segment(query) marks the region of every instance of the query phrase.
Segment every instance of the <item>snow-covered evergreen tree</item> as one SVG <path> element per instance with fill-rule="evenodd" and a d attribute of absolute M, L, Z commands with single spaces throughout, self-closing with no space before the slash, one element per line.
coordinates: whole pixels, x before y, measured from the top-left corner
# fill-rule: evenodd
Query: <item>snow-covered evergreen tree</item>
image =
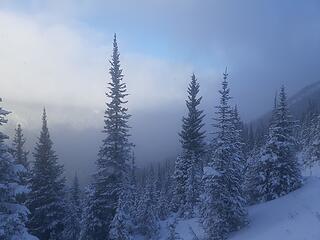
<path fill-rule="evenodd" d="M 239 155 L 239 146 L 242 146 L 239 142 L 235 121 L 234 112 L 229 103 L 230 98 L 230 90 L 228 87 L 227 76 L 229 75 L 225 71 L 222 85 L 222 89 L 218 92 L 221 94 L 220 103 L 217 107 L 216 117 L 215 121 L 216 135 L 214 142 L 215 147 L 212 151 L 212 157 L 208 167 L 205 168 L 204 175 L 205 186 L 204 190 L 202 208 L 202 218 L 204 227 L 207 234 L 207 238 L 211 240 L 224 240 L 230 232 L 234 231 L 244 226 L 247 222 L 247 212 L 245 208 L 245 202 L 243 197 L 241 175 L 243 161 Z"/>
<path fill-rule="evenodd" d="M 15 160 L 16 164 L 22 165 L 24 167 L 25 171 L 19 173 L 20 183 L 23 185 L 27 185 L 30 177 L 30 168 L 29 163 L 27 157 L 29 153 L 30 152 L 26 151 L 24 146 L 26 141 L 24 137 L 22 129 L 20 124 L 19 123 L 17 127 L 15 130 L 15 134 L 13 139 L 11 152 Z M 21 202 L 25 202 L 26 198 L 26 193 L 22 193 L 17 196 L 18 201 Z"/>
<path fill-rule="evenodd" d="M 92 206 L 87 206 L 88 213 L 84 216 L 92 221 L 84 221 L 90 225 L 86 227 L 86 233 L 82 234 L 83 239 L 105 240 L 109 238 L 110 225 L 116 213 L 120 194 L 126 188 L 129 181 L 130 169 L 129 162 L 131 159 L 132 145 L 129 141 L 129 131 L 128 120 L 130 117 L 125 106 L 127 102 L 125 99 L 128 94 L 126 92 L 126 85 L 123 81 L 123 77 L 122 70 L 120 66 L 119 54 L 117 42 L 115 34 L 113 44 L 113 52 L 111 62 L 110 60 L 111 67 L 109 72 L 111 76 L 111 82 L 108 83 L 108 91 L 106 94 L 110 101 L 106 103 L 107 108 L 105 112 L 104 129 L 105 138 L 98 154 L 98 159 L 96 163 L 97 167 L 97 172 L 94 176 L 94 181 L 92 185 L 93 191 L 92 199 L 89 202 Z"/>
<path fill-rule="evenodd" d="M 65 240 L 78 240 L 80 235 L 81 227 L 80 223 L 81 221 L 82 212 L 81 199 L 80 195 L 81 193 L 78 178 L 76 173 L 75 175 L 72 186 L 70 189 L 69 197 L 66 212 L 65 221 L 65 225 L 63 233 L 63 236 Z"/>
<path fill-rule="evenodd" d="M 303 151 L 307 149 L 307 148 L 310 144 L 312 140 L 312 137 L 314 133 L 313 131 L 314 129 L 317 117 L 319 115 L 319 111 L 316 106 L 316 105 L 313 101 L 309 101 L 307 106 L 306 111 L 303 115 L 302 120 L 300 135 L 300 144 L 302 145 L 303 149 Z"/>
<path fill-rule="evenodd" d="M 258 200 L 260 195 L 258 190 L 255 185 L 255 179 L 257 175 L 255 171 L 257 167 L 257 163 L 259 158 L 260 149 L 253 149 L 253 150 L 247 158 L 246 160 L 247 162 L 247 167 L 244 178 L 245 178 L 244 187 L 245 197 L 248 205 L 250 205 L 255 204 Z"/>
<path fill-rule="evenodd" d="M 33 154 L 35 159 L 32 170 L 30 185 L 31 192 L 28 195 L 27 204 L 31 212 L 28 225 L 32 233 L 42 240 L 49 240 L 61 239 L 61 234 L 63 230 L 64 226 L 65 200 L 64 202 L 65 192 L 65 179 L 63 176 L 63 166 L 58 163 L 58 159 L 53 149 L 53 143 L 50 136 L 47 124 L 47 117 L 46 112 L 44 109 L 42 119 L 42 129 Z"/>
<path fill-rule="evenodd" d="M 245 151 L 247 150 L 245 146 L 244 139 L 244 127 L 239 114 L 237 104 L 233 110 L 233 114 L 235 130 L 234 135 L 235 141 L 235 145 L 236 151 L 234 154 L 238 159 L 239 163 L 241 163 L 240 167 L 242 168 L 241 172 L 242 178 L 245 173 L 245 172 L 247 165 L 245 157 Z"/>
<path fill-rule="evenodd" d="M 200 86 L 194 74 L 193 74 L 187 91 L 188 93 L 188 99 L 186 100 L 186 104 L 188 112 L 186 117 L 183 117 L 182 131 L 179 135 L 182 146 L 182 154 L 177 159 L 175 165 L 175 171 L 174 175 L 175 183 L 174 204 L 173 209 L 183 215 L 186 213 L 190 214 L 193 210 L 193 208 L 198 200 L 199 194 L 200 181 L 202 174 L 203 163 L 202 159 L 205 149 L 204 138 L 206 133 L 201 129 L 204 125 L 203 120 L 204 116 L 203 111 L 198 109 L 202 99 L 203 98 L 198 96 Z"/>
<path fill-rule="evenodd" d="M 225 240 L 229 231 L 229 225 L 227 221 L 227 213 L 228 209 L 223 201 L 228 202 L 229 196 L 226 194 L 222 195 L 226 190 L 221 182 L 219 182 L 221 175 L 215 171 L 212 163 L 210 163 L 208 167 L 204 167 L 204 173 L 203 180 L 205 184 L 205 190 L 202 196 L 201 212 L 202 218 L 202 223 L 208 240 Z M 226 199 L 222 199 L 221 195 Z"/>
<path fill-rule="evenodd" d="M 173 192 L 171 187 L 172 183 L 172 171 L 169 166 L 167 161 L 164 163 L 162 163 L 158 165 L 158 170 L 157 179 L 155 184 L 156 194 L 155 192 L 156 200 L 156 213 L 160 220 L 164 220 L 170 215 L 172 208 L 172 206 L 171 201 Z"/>
<path fill-rule="evenodd" d="M 130 213 L 130 207 L 127 197 L 128 195 L 122 193 L 119 198 L 118 205 L 116 212 L 116 213 L 111 224 L 111 227 L 109 237 L 112 240 L 132 240 L 133 238 L 132 227 L 132 223 Z"/>
<path fill-rule="evenodd" d="M 279 100 L 275 106 L 270 124 L 268 137 L 266 143 L 262 148 L 255 163 L 252 167 L 251 173 L 252 171 L 251 177 L 249 180 L 249 185 L 253 194 L 254 201 L 266 201 L 274 199 L 284 195 L 296 189 L 301 186 L 301 174 L 299 165 L 296 157 L 297 143 L 293 133 L 295 123 L 292 119 L 287 104 L 287 99 L 284 87 L 282 87 L 279 96 Z"/>
<path fill-rule="evenodd" d="M 159 221 L 158 217 L 156 213 L 156 206 L 155 204 L 156 202 L 154 198 L 154 186 L 153 181 L 150 180 L 150 175 L 148 178 L 147 185 L 142 194 L 140 194 L 140 198 L 138 206 L 137 217 L 138 226 L 137 229 L 138 233 L 139 233 L 144 236 L 148 239 L 155 239 L 158 237 L 159 229 Z"/>
<path fill-rule="evenodd" d="M 186 196 L 185 196 L 187 184 L 188 174 L 187 176 L 188 169 L 186 164 L 186 160 L 181 156 L 178 156 L 175 162 L 175 167 L 174 174 L 173 179 L 174 177 L 174 190 L 172 202 L 172 206 L 171 207 L 174 212 L 178 212 L 186 203 Z"/>
<path fill-rule="evenodd" d="M 190 165 L 188 168 L 187 175 L 187 179 L 185 183 L 186 184 L 185 193 L 186 201 L 184 205 L 181 209 L 185 217 L 189 218 L 193 217 L 194 213 L 194 208 L 198 202 L 198 200 L 200 193 L 199 189 L 200 187 L 200 181 L 202 177 L 202 171 L 200 172 L 198 167 L 194 164 L 199 159 L 193 153 L 190 157 Z"/>
<path fill-rule="evenodd" d="M 29 211 L 26 206 L 21 203 L 17 200 L 17 196 L 27 191 L 26 186 L 21 185 L 19 173 L 24 172 L 25 170 L 22 164 L 17 164 L 15 160 L 11 154 L 8 147 L 5 143 L 5 140 L 9 138 L 4 134 L 5 133 L 0 132 L 0 239 L 5 240 L 36 240 L 37 238 L 29 234 L 25 225 Z M 9 112 L 0 107 L 0 127 L 8 121 L 4 117 L 9 114 Z"/>
<path fill-rule="evenodd" d="M 23 134 L 22 128 L 20 124 L 19 123 L 17 127 L 15 130 L 15 134 L 14 136 L 12 145 L 13 155 L 17 164 L 23 165 L 25 169 L 29 170 L 29 163 L 27 157 L 29 153 L 26 151 L 24 146 L 26 141 Z"/>
<path fill-rule="evenodd" d="M 303 162 L 304 166 L 308 169 L 310 169 L 310 174 L 312 174 L 311 170 L 314 165 L 318 163 L 319 165 L 320 161 L 320 116 L 315 116 L 317 117 L 314 117 L 310 125 L 309 124 L 310 134 L 311 132 L 308 142 L 304 147 L 302 152 L 303 156 Z"/>
<path fill-rule="evenodd" d="M 261 196 L 260 188 L 256 186 L 258 182 L 261 182 L 261 177 L 257 172 L 260 168 L 264 168 L 265 166 L 260 162 L 261 152 L 263 147 L 261 146 L 256 146 L 247 160 L 248 162 L 248 169 L 246 173 L 246 181 L 245 185 L 246 189 L 246 197 L 249 204 L 254 204 L 260 201 L 262 201 Z M 277 113 L 277 99 L 278 97 L 276 92 L 274 99 L 274 101 L 273 108 L 269 125 L 269 128 L 273 127 L 276 123 Z M 272 165 L 269 162 L 268 166 Z"/>
<path fill-rule="evenodd" d="M 203 111 L 198 109 L 202 99 L 202 97 L 198 97 L 200 86 L 194 74 L 192 74 L 191 81 L 188 87 L 188 99 L 186 100 L 186 104 L 188 112 L 186 117 L 183 118 L 182 130 L 180 134 L 180 139 L 183 149 L 187 152 L 184 154 L 189 154 L 189 152 L 194 153 L 196 157 L 203 155 L 205 149 L 205 145 L 204 143 L 205 131 L 201 129 L 204 125 L 203 120 L 204 116 Z M 198 166 L 202 164 L 199 158 Z"/>
<path fill-rule="evenodd" d="M 95 240 L 95 236 L 94 238 L 93 234 L 95 231 L 94 227 L 96 226 L 92 223 L 95 223 L 96 220 L 94 214 L 94 209 L 95 205 L 94 204 L 95 196 L 94 189 L 93 185 L 89 185 L 85 190 L 85 197 L 83 203 L 83 209 L 82 213 L 81 222 L 80 240 Z"/>
<path fill-rule="evenodd" d="M 320 126 L 320 119 L 317 107 L 312 101 L 310 101 L 306 110 L 303 116 L 302 121 L 301 128 L 299 136 L 299 142 L 302 148 L 301 155 L 302 163 L 305 168 L 310 170 L 310 174 L 312 174 L 312 168 L 315 163 L 319 162 L 320 157 L 319 153 L 320 149 L 320 143 L 319 145 L 320 138 L 319 134 Z"/>
<path fill-rule="evenodd" d="M 82 211 L 81 206 L 81 192 L 78 178 L 77 174 L 75 174 L 72 187 L 71 190 L 71 196 L 70 198 L 72 203 L 75 208 L 78 218 L 82 217 L 81 216 Z"/>
<path fill-rule="evenodd" d="M 169 215 L 171 209 L 170 208 L 170 201 L 169 201 L 167 193 L 165 187 L 162 187 L 158 201 L 157 206 L 157 213 L 160 219 L 161 220 L 165 220 Z"/>
<path fill-rule="evenodd" d="M 128 226 L 128 231 L 133 235 L 135 231 L 135 229 L 138 224 L 137 213 L 138 212 L 139 196 L 140 192 L 136 175 L 136 171 L 137 169 L 135 163 L 135 157 L 133 153 L 131 167 L 130 185 L 127 186 L 126 191 L 125 193 L 122 193 L 122 195 L 125 194 L 125 202 L 123 199 L 121 205 L 119 202 L 119 206 L 123 206 L 121 207 L 124 208 L 123 205 L 125 206 L 126 212 L 125 211 L 127 217 L 130 218 L 130 226 Z"/>

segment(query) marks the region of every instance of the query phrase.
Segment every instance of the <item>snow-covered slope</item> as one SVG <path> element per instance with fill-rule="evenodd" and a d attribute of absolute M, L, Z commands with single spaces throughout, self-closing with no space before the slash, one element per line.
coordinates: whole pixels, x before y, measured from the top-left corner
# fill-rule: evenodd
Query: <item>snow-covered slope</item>
<path fill-rule="evenodd" d="M 302 188 L 283 197 L 266 203 L 256 205 L 249 208 L 250 225 L 244 229 L 236 233 L 234 233 L 230 240 L 245 240 L 249 239 L 262 240 L 278 240 L 320 240 L 320 179 L 317 177 L 311 177 L 306 180 L 305 184 Z"/>
<path fill-rule="evenodd" d="M 305 182 L 303 187 L 281 198 L 268 202 L 249 207 L 250 224 L 248 226 L 241 230 L 232 234 L 229 239 L 232 240 L 320 240 L 320 179 L 318 173 L 320 174 L 320 166 L 312 170 L 314 176 L 305 178 Z M 202 229 L 198 219 L 192 219 L 188 220 L 180 220 L 176 227 L 176 231 L 182 240 L 193 240 L 194 235 L 191 233 L 194 232 L 200 240 L 203 236 L 203 229 Z M 167 231 L 162 228 L 161 240 L 167 239 Z M 161 224 L 164 229 L 167 224 Z"/>

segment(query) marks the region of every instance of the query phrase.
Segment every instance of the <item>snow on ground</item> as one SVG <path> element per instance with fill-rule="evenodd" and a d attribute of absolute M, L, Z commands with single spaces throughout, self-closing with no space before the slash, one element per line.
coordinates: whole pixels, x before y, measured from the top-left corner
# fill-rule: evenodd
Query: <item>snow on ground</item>
<path fill-rule="evenodd" d="M 198 219 L 188 219 L 190 220 L 179 221 L 176 228 L 176 231 L 181 239 L 194 239 L 194 235 L 196 235 L 198 237 L 203 236 L 203 230 L 201 226 L 201 224 Z"/>
<path fill-rule="evenodd" d="M 268 202 L 256 205 L 249 208 L 249 212 L 250 222 L 249 226 L 233 234 L 230 238 L 230 240 L 245 240 L 249 239 L 262 240 L 278 240 L 320 240 L 320 179 L 317 177 L 311 177 L 306 180 L 304 187 L 281 198 Z"/>
<path fill-rule="evenodd" d="M 181 240 L 189 240 L 187 239 L 194 240 L 195 235 L 198 237 L 202 237 L 204 236 L 204 232 L 200 222 L 198 218 L 194 218 L 190 219 L 186 219 L 188 220 L 181 219 L 177 219 L 176 230 L 176 232 Z M 159 240 L 167 240 L 169 236 L 168 223 L 174 222 L 175 217 L 174 215 L 167 219 L 168 220 L 162 221 L 160 223 L 160 235 Z"/>
<path fill-rule="evenodd" d="M 243 229 L 232 234 L 229 239 L 232 240 L 320 240 L 320 166 L 312 168 L 312 177 L 309 170 L 305 172 L 307 176 L 303 187 L 281 198 L 268 202 L 249 207 L 249 214 L 250 224 Z M 178 220 L 176 231 L 182 240 L 193 240 L 194 235 L 190 232 L 194 231 L 200 240 L 203 236 L 203 230 L 197 218 L 186 220 Z M 160 240 L 167 239 L 166 221 L 161 222 Z"/>

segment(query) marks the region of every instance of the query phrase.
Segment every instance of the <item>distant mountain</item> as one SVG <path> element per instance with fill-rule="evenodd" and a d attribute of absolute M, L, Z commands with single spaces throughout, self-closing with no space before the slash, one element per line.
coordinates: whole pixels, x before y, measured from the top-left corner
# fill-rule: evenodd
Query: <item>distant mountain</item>
<path fill-rule="evenodd" d="M 295 119 L 300 120 L 302 119 L 307 110 L 309 105 L 313 104 L 315 108 L 319 110 L 320 108 L 320 81 L 319 81 L 305 87 L 289 98 L 288 102 L 291 113 L 294 117 Z M 251 123 L 255 129 L 264 127 L 268 126 L 269 121 L 271 116 L 271 112 L 267 112 L 266 114 Z"/>
<path fill-rule="evenodd" d="M 314 83 L 305 87 L 289 99 L 289 104 L 291 112 L 295 118 L 300 119 L 301 119 L 303 115 L 306 111 L 308 107 L 308 105 L 313 104 L 314 104 L 317 109 L 319 108 L 320 104 L 320 81 L 315 83 Z"/>

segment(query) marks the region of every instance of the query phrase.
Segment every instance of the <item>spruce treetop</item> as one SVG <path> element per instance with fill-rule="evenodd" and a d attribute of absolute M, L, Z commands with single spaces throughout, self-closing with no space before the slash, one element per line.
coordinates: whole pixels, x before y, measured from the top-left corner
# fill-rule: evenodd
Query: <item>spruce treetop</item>
<path fill-rule="evenodd" d="M 128 95 L 126 92 L 126 85 L 123 81 L 123 77 L 122 70 L 120 66 L 120 53 L 119 53 L 116 35 L 114 35 L 113 46 L 113 53 L 110 62 L 111 66 L 109 70 L 111 80 L 108 84 L 108 91 L 105 95 L 109 98 L 109 102 L 106 103 L 107 107 L 105 114 L 105 124 L 103 132 L 107 134 L 107 135 L 103 142 L 103 146 L 99 154 L 102 159 L 108 156 L 109 160 L 114 161 L 121 165 L 125 163 L 129 158 L 131 147 L 133 146 L 128 139 L 130 135 L 129 130 L 128 120 L 131 116 L 127 113 L 128 109 L 124 105 L 128 101 L 124 99 Z"/>
<path fill-rule="evenodd" d="M 64 204 L 64 197 L 65 179 L 63 175 L 63 166 L 58 164 L 58 158 L 53 149 L 53 142 L 51 141 L 48 127 L 46 110 L 44 108 L 42 118 L 42 126 L 39 138 L 33 153 L 35 159 L 32 170 L 30 184 L 31 191 L 28 197 L 27 202 L 31 212 L 30 216 L 29 227 L 35 235 L 42 239 L 54 239 L 61 234 L 63 228 Z"/>
<path fill-rule="evenodd" d="M 27 169 L 29 168 L 29 164 L 27 160 L 27 158 L 28 152 L 24 150 L 24 145 L 26 141 L 24 137 L 22 129 L 21 124 L 18 124 L 16 129 L 15 130 L 15 134 L 12 145 L 13 145 L 13 154 L 17 163 L 22 165 Z"/>
<path fill-rule="evenodd" d="M 231 100 L 230 94 L 230 90 L 228 86 L 228 84 L 227 77 L 228 79 L 227 67 L 223 75 L 222 88 L 219 92 L 221 96 L 220 99 L 220 104 L 216 107 L 217 111 L 216 112 L 217 118 L 215 118 L 216 124 L 214 125 L 218 130 L 217 134 L 217 138 L 221 141 L 225 141 L 226 139 L 227 138 L 231 137 L 226 135 L 228 131 L 227 130 L 231 128 L 233 123 L 232 124 L 233 119 L 232 114 L 233 111 L 229 103 L 230 98 Z"/>
<path fill-rule="evenodd" d="M 203 154 L 204 150 L 204 142 L 203 142 L 205 135 L 205 131 L 201 130 L 204 125 L 203 120 L 205 116 L 202 110 L 199 110 L 198 107 L 201 103 L 202 97 L 198 97 L 200 86 L 196 78 L 195 74 L 192 74 L 191 81 L 188 87 L 187 94 L 188 92 L 188 99 L 186 100 L 186 104 L 188 111 L 187 116 L 182 118 L 183 123 L 181 132 L 179 133 L 180 137 L 180 141 L 182 145 L 183 150 L 188 153 L 192 153 L 198 155 Z"/>

